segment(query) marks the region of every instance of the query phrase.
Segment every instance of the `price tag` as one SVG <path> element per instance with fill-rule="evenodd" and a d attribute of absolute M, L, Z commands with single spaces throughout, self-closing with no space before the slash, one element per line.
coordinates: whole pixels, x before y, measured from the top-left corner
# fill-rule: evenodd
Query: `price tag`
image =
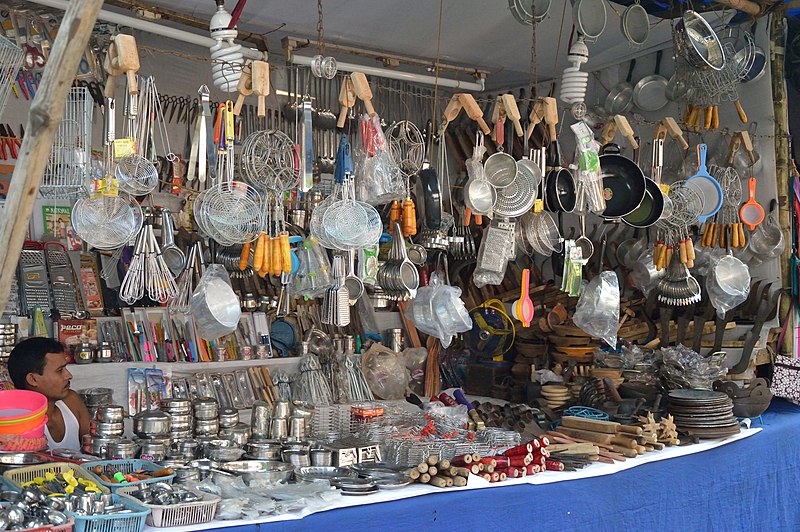
<path fill-rule="evenodd" d="M 122 138 L 113 140 L 113 150 L 114 158 L 117 159 L 125 157 L 130 156 L 136 153 L 136 145 L 134 139 L 130 138 Z"/>
<path fill-rule="evenodd" d="M 659 184 L 659 187 L 665 195 L 668 195 L 670 190 L 670 186 L 666 184 Z"/>
<path fill-rule="evenodd" d="M 534 203 L 533 208 L 534 213 L 540 213 L 544 211 L 544 203 L 542 199 L 537 198 Z"/>
<path fill-rule="evenodd" d="M 107 175 L 100 183 L 100 187 L 99 191 L 102 195 L 116 197 L 119 193 L 119 187 L 118 180 L 111 175 Z"/>

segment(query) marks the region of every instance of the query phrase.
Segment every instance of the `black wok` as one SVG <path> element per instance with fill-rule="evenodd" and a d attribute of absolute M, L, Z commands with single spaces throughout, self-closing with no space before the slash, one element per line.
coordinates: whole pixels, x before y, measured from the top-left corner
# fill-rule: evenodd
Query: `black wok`
<path fill-rule="evenodd" d="M 644 198 L 646 189 L 645 177 L 641 169 L 631 160 L 621 155 L 619 147 L 615 144 L 607 144 L 602 150 L 600 158 L 601 172 L 606 203 L 606 208 L 600 216 L 607 219 L 616 219 L 624 217 L 633 212 L 641 203 Z"/>

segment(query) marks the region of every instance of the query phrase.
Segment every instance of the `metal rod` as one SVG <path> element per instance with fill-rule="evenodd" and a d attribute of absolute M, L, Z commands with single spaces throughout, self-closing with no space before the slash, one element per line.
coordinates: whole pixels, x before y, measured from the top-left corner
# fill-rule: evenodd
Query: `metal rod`
<path fill-rule="evenodd" d="M 478 92 L 485 90 L 485 80 L 481 79 L 476 82 L 462 81 L 448 78 L 444 78 L 421 74 L 398 71 L 377 67 L 368 66 L 342 62 L 337 62 L 338 70 L 343 71 L 352 72 L 356 71 L 384 78 L 400 80 L 430 85 L 438 84 L 439 86 Z M 310 66 L 312 62 L 312 58 L 304 56 L 300 56 L 292 54 L 291 61 L 294 64 L 304 66 Z"/>

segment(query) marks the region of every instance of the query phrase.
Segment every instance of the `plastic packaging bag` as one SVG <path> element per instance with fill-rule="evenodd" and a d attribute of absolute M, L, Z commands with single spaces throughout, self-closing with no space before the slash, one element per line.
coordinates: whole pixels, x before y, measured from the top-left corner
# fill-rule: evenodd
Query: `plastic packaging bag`
<path fill-rule="evenodd" d="M 380 205 L 396 200 L 403 199 L 406 195 L 405 181 L 402 172 L 393 157 L 381 127 L 379 115 L 372 116 L 362 115 L 360 119 L 359 140 L 353 148 L 356 171 L 356 196 L 359 201 L 363 201 L 373 205 Z"/>
<path fill-rule="evenodd" d="M 449 347 L 454 336 L 459 333 L 471 330 L 472 326 L 472 321 L 464 304 L 460 299 L 461 289 L 443 283 L 438 273 L 432 273 L 428 286 L 419 289 L 409 308 L 408 319 L 414 323 L 419 330 L 440 340 L 444 348 Z"/>
<path fill-rule="evenodd" d="M 717 276 L 718 266 L 722 260 L 724 264 L 736 263 L 737 259 L 725 255 L 712 260 L 709 264 L 705 285 L 709 301 L 715 309 L 717 314 L 720 319 L 724 319 L 727 312 L 732 309 L 742 304 L 748 298 L 750 291 L 750 281 L 749 270 L 746 271 L 747 275 L 740 275 L 733 279 L 720 280 Z M 732 277 L 728 273 L 724 273 L 729 277 Z M 725 270 L 725 266 L 720 267 Z"/>
<path fill-rule="evenodd" d="M 205 340 L 213 340 L 234 332 L 238 326 L 241 312 L 239 299 L 232 289 L 229 276 L 223 265 L 213 264 L 208 266 L 191 298 L 190 307 L 191 313 L 194 319 L 198 335 Z"/>
<path fill-rule="evenodd" d="M 378 398 L 387 400 L 394 399 L 402 399 L 405 395 L 407 384 L 407 377 L 408 373 L 405 368 L 405 358 L 382 345 L 377 343 L 372 345 L 362 357 L 361 363 L 365 378 L 373 394 Z"/>
<path fill-rule="evenodd" d="M 612 347 L 616 347 L 617 341 L 617 333 L 619 326 L 619 317 L 620 295 L 617 273 L 610 271 L 604 271 L 589 282 L 579 299 L 573 318 L 574 324 L 590 335 L 602 338 Z"/>

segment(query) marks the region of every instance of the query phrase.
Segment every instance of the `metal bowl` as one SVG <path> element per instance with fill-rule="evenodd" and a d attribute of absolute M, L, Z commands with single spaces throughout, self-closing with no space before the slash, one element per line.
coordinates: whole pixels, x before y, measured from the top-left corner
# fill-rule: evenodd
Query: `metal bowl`
<path fill-rule="evenodd" d="M 206 446 L 205 455 L 212 460 L 219 462 L 230 462 L 239 460 L 245 451 L 240 447 L 236 446 L 228 440 L 220 440 Z"/>
<path fill-rule="evenodd" d="M 306 467 L 299 467 L 294 470 L 296 480 L 300 481 L 309 482 L 320 480 L 330 481 L 331 478 L 338 477 L 356 477 L 357 473 L 353 469 L 328 466 L 310 466 Z"/>
<path fill-rule="evenodd" d="M 46 461 L 36 454 L 32 453 L 16 452 L 0 452 L 0 473 L 14 469 L 43 463 Z"/>
<path fill-rule="evenodd" d="M 222 470 L 233 474 L 241 475 L 244 481 L 248 483 L 253 481 L 273 483 L 287 481 L 291 476 L 294 469 L 292 465 L 279 462 L 258 460 L 234 461 L 223 465 Z"/>

